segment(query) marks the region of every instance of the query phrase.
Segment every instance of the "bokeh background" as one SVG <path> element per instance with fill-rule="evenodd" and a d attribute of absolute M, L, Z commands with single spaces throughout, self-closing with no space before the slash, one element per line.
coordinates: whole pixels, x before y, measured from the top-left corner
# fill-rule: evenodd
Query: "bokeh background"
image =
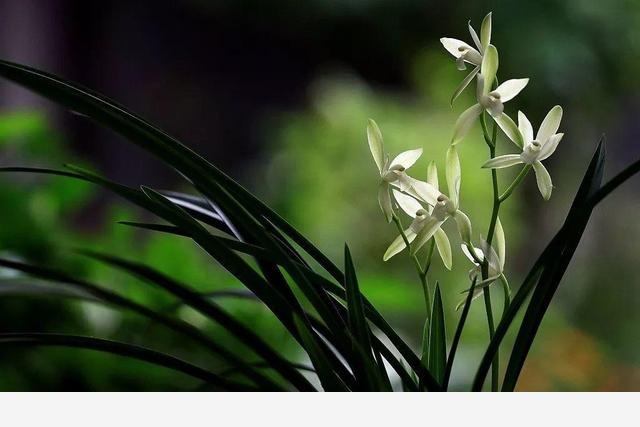
<path fill-rule="evenodd" d="M 463 76 L 438 41 L 443 35 L 468 40 L 467 20 L 477 27 L 487 11 L 494 11 L 493 41 L 500 53 L 500 77 L 531 77 L 530 85 L 506 110 L 523 109 L 536 127 L 553 104 L 564 106 L 564 141 L 547 164 L 556 185 L 551 202 L 543 203 L 531 176 L 501 214 L 507 235 L 507 273 L 516 288 L 539 252 L 559 228 L 598 139 L 607 134 L 608 177 L 640 156 L 640 3 L 634 0 L 599 2 L 589 0 L 471 1 L 441 2 L 426 0 L 201 0 L 92 2 L 65 0 L 0 0 L 0 57 L 53 72 L 108 95 L 180 139 L 261 196 L 338 262 L 345 241 L 352 248 L 364 291 L 408 341 L 418 348 L 424 316 L 421 291 L 410 262 L 401 255 L 384 264 L 380 257 L 396 233 L 383 219 L 376 202 L 376 171 L 364 138 L 367 117 L 377 119 L 390 152 L 423 146 L 425 155 L 414 171 L 424 178 L 427 160 L 434 159 L 441 167 L 454 120 L 472 101 L 472 91 L 461 97 L 452 110 L 448 98 Z M 536 340 L 518 390 L 640 390 L 640 280 L 637 271 L 640 249 L 640 181 L 635 177 L 597 209 Z M 97 248 L 144 261 L 207 292 L 240 286 L 185 239 L 136 232 L 115 221 L 145 219 L 144 214 L 98 189 L 66 180 L 22 175 L 0 176 L 0 253 L 5 256 L 40 262 L 75 273 L 155 307 L 167 307 L 242 352 L 220 329 L 145 284 L 83 259 L 70 250 L 77 247 Z M 177 174 L 117 136 L 10 83 L 0 82 L 0 164 L 58 167 L 67 162 L 89 166 L 125 184 L 178 190 L 186 188 Z M 82 350 L 4 348 L 0 349 L 0 390 L 197 390 L 193 380 L 144 364 Z M 0 293 L 0 330 L 84 333 L 145 344 L 224 369 L 196 346 L 138 318 L 90 304 Z M 487 156 L 478 126 L 460 148 L 463 165 L 462 202 L 478 233 L 488 227 L 491 193 L 489 173 L 478 168 Z M 488 339 L 482 304 L 474 304 L 454 371 L 453 388 L 462 390 L 471 378 Z M 264 309 L 250 301 L 229 299 L 220 302 L 294 359 L 297 351 Z M 453 309 L 467 283 L 468 261 L 456 250 L 452 273 L 435 260 L 432 276 L 442 283 L 450 332 L 458 318 Z M 1 270 L 3 278 L 15 278 L 13 272 Z M 503 139 L 500 150 L 512 149 Z"/>

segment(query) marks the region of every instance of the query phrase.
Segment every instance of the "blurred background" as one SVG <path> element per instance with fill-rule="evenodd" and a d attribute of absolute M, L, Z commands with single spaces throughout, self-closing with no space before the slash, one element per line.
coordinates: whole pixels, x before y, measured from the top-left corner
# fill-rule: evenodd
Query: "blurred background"
<path fill-rule="evenodd" d="M 443 35 L 469 41 L 467 20 L 477 28 L 486 12 L 493 11 L 493 42 L 500 52 L 500 78 L 531 77 L 528 87 L 506 110 L 514 118 L 518 108 L 526 112 L 536 128 L 553 104 L 564 106 L 563 142 L 547 164 L 556 186 L 551 201 L 544 203 L 531 176 L 500 214 L 507 234 L 507 274 L 514 288 L 561 224 L 600 136 L 607 134 L 608 177 L 640 156 L 640 3 L 634 0 L 595 2 L 591 0 L 470 1 L 440 2 L 425 0 L 201 0 L 88 2 L 67 0 L 0 0 L 0 57 L 50 71 L 108 95 L 180 139 L 263 198 L 339 263 L 345 241 L 352 249 L 364 292 L 412 345 L 418 349 L 425 310 L 413 267 L 404 255 L 383 264 L 381 256 L 396 234 L 376 207 L 377 172 L 366 143 L 366 119 L 372 117 L 380 124 L 389 153 L 422 146 L 425 155 L 412 172 L 424 179 L 428 159 L 442 167 L 454 120 L 473 100 L 473 90 L 467 91 L 451 109 L 448 98 L 464 75 L 438 41 Z M 521 378 L 518 390 L 640 391 L 640 279 L 636 269 L 640 247 L 640 182 L 636 176 L 598 207 L 539 333 Z M 176 310 L 181 317 L 209 331 L 232 348 L 243 351 L 217 328 L 147 285 L 75 255 L 71 248 L 90 247 L 142 260 L 205 291 L 234 289 L 240 285 L 185 239 L 138 232 L 115 221 L 145 219 L 144 214 L 103 191 L 67 180 L 18 174 L 0 176 L 0 255 L 44 263 L 78 274 L 151 306 Z M 179 190 L 187 188 L 177 174 L 123 139 L 4 80 L 0 84 L 0 160 L 1 164 L 59 167 L 64 163 L 83 164 L 125 184 Z M 137 362 L 81 350 L 15 348 L 4 345 L 0 350 L 0 390 L 187 390 L 199 387 L 193 380 Z M 92 304 L 0 293 L 0 330 L 84 333 L 144 344 L 202 363 L 224 366 L 193 345 L 146 321 Z M 491 205 L 490 173 L 479 168 L 488 155 L 478 126 L 459 148 L 463 166 L 462 206 L 472 219 L 477 234 L 487 229 Z M 470 382 L 488 339 L 482 304 L 474 303 L 453 374 L 453 388 L 461 390 Z M 228 299 L 220 302 L 294 359 L 296 349 L 266 311 L 252 301 Z M 468 261 L 455 249 L 454 272 L 447 272 L 436 258 L 432 275 L 443 287 L 450 335 L 459 315 L 453 310 L 467 284 Z M 513 147 L 501 139 L 499 151 L 510 152 Z M 501 310 L 500 292 L 493 292 L 497 312 Z M 511 173 L 501 174 L 501 186 L 508 185 Z M 0 269 L 6 279 L 16 274 Z"/>

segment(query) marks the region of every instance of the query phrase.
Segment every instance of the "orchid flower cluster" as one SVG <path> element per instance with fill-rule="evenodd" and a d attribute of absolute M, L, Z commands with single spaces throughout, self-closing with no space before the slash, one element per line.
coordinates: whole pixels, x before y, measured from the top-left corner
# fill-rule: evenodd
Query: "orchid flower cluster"
<path fill-rule="evenodd" d="M 446 194 L 441 190 L 435 161 L 428 162 L 426 182 L 408 175 L 408 170 L 415 165 L 422 154 L 422 148 L 402 152 L 391 160 L 384 150 L 382 133 L 375 121 L 369 120 L 367 130 L 368 144 L 379 172 L 378 200 L 387 222 L 396 224 L 400 235 L 389 245 L 383 257 L 385 261 L 407 249 L 414 261 L 428 296 L 427 274 L 435 247 L 445 267 L 450 270 L 452 266 L 451 236 L 442 227 L 450 218 L 456 223 L 462 251 L 474 265 L 469 275 L 479 277 L 474 293 L 474 297 L 499 278 L 504 284 L 506 302 L 509 297 L 508 283 L 504 274 L 506 245 L 504 232 L 498 216 L 500 206 L 533 168 L 539 190 L 544 200 L 550 199 L 553 187 L 551 177 L 542 162 L 554 153 L 564 134 L 558 132 L 563 111 L 560 106 L 553 106 L 534 135 L 533 125 L 522 111 L 517 112 L 517 124 L 505 111 L 505 103 L 514 99 L 530 83 L 528 78 L 509 79 L 499 84 L 497 74 L 499 62 L 497 49 L 491 42 L 492 16 L 490 12 L 483 20 L 479 36 L 469 22 L 468 29 L 474 45 L 452 38 L 440 38 L 442 45 L 455 59 L 458 70 L 463 71 L 473 67 L 456 89 L 451 99 L 451 105 L 472 82 L 476 81 L 475 103 L 464 111 L 456 121 L 445 159 Z M 484 140 L 488 146 L 490 157 L 480 167 L 493 170 L 494 203 L 490 226 L 486 238 L 480 236 L 478 245 L 474 245 L 471 220 L 460 208 L 461 169 L 457 145 L 467 137 L 474 124 L 479 121 L 482 127 Z M 497 170 L 522 164 L 522 169 L 513 182 L 502 194 L 498 193 Z M 518 153 L 496 156 L 496 126 L 517 147 Z M 402 224 L 402 211 L 410 218 L 410 225 L 405 228 Z M 426 247 L 426 264 L 420 261 L 417 254 Z M 487 116 L 494 122 L 493 136 L 488 129 Z"/>

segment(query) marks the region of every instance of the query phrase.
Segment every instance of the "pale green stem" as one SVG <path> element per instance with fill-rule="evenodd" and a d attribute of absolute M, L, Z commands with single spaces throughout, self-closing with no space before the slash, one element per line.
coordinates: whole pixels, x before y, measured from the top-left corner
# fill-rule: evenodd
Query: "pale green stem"
<path fill-rule="evenodd" d="M 523 180 L 528 174 L 532 167 L 530 164 L 526 164 L 519 173 L 514 180 L 499 198 L 500 203 L 504 202 L 512 193 L 515 189 Z"/>

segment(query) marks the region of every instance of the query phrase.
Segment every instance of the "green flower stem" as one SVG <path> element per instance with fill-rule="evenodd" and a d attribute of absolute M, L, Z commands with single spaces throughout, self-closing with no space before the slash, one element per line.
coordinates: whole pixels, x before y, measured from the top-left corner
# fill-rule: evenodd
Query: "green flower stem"
<path fill-rule="evenodd" d="M 500 201 L 497 178 L 497 171 L 492 168 L 493 203 L 492 214 L 486 241 L 490 246 L 494 235 L 501 202 Z M 489 338 L 492 339 L 495 331 L 490 291 L 490 286 L 483 287 L 483 293 L 489 331 Z M 490 136 L 486 124 L 485 113 L 483 112 L 480 117 L 481 124 L 484 138 L 490 150 L 490 158 L 495 158 L 495 145 L 497 133 L 495 122 L 494 124 L 493 135 Z M 497 352 L 492 362 L 492 372 L 491 391 L 498 391 L 499 385 L 499 352 Z M 488 279 L 488 261 L 485 256 L 485 259 L 481 266 L 482 280 Z"/>
<path fill-rule="evenodd" d="M 431 322 L 431 299 L 429 291 L 428 282 L 426 277 L 429 269 L 431 256 L 433 250 L 433 246 L 431 246 L 429 253 L 427 264 L 424 271 L 416 255 L 411 255 L 421 282 L 424 294 L 428 322 Z M 394 215 L 393 220 L 406 245 L 410 254 L 410 243 L 405 233 L 400 219 Z"/>
<path fill-rule="evenodd" d="M 510 185 L 499 198 L 500 203 L 504 202 L 511 194 L 514 190 L 523 180 L 528 174 L 532 167 L 530 164 L 526 164 Z"/>

